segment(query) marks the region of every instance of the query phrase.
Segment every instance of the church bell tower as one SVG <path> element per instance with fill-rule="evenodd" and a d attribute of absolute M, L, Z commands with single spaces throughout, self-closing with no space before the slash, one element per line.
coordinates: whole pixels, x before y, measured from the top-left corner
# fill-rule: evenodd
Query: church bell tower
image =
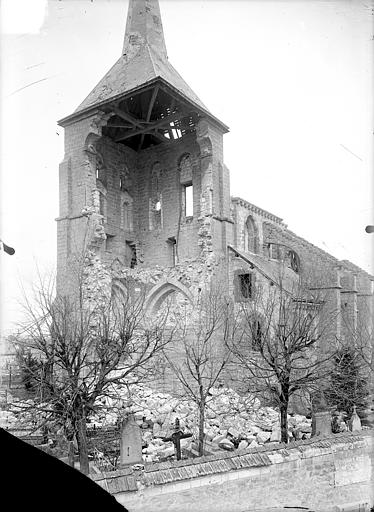
<path fill-rule="evenodd" d="M 106 264 L 115 262 L 126 267 L 171 267 L 184 262 L 207 258 L 211 254 L 224 255 L 231 236 L 229 174 L 223 162 L 223 135 L 229 129 L 212 114 L 168 61 L 158 0 L 130 0 L 129 4 L 123 48 L 119 59 L 73 113 L 58 122 L 65 130 L 65 155 L 60 167 L 60 209 L 58 221 L 58 290 L 63 290 L 70 270 L 70 261 L 87 249 L 92 251 Z"/>

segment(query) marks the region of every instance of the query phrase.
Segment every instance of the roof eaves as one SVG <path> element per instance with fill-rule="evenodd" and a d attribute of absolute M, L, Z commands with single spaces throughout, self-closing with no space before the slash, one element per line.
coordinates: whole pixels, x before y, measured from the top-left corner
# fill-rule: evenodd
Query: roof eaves
<path fill-rule="evenodd" d="M 71 114 L 57 121 L 58 125 L 63 127 L 69 124 L 73 121 L 77 119 L 86 117 L 94 113 L 104 106 L 127 96 L 131 96 L 136 91 L 140 92 L 144 89 L 149 87 L 158 80 L 161 78 L 156 77 L 144 83 L 141 87 L 137 86 L 132 89 L 118 94 L 102 101 L 91 106 L 89 106 L 81 110 L 77 110 Z"/>

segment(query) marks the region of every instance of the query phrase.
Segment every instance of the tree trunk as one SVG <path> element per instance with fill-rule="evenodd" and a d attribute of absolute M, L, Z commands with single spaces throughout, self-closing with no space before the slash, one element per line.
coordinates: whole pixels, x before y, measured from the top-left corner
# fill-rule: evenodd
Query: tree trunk
<path fill-rule="evenodd" d="M 204 431 L 205 411 L 205 403 L 203 402 L 199 404 L 199 431 L 198 450 L 199 456 L 203 456 L 204 452 Z"/>
<path fill-rule="evenodd" d="M 288 443 L 288 422 L 287 417 L 288 403 L 281 403 L 280 408 L 280 417 L 281 437 L 281 442 Z"/>
<path fill-rule="evenodd" d="M 75 467 L 74 460 L 75 453 L 74 446 L 74 442 L 71 440 L 72 441 L 68 441 L 68 463 L 71 467 Z"/>
<path fill-rule="evenodd" d="M 80 471 L 86 475 L 90 474 L 89 473 L 89 467 L 88 450 L 87 443 L 86 424 L 86 420 L 82 413 L 82 415 L 77 422 L 77 439 L 79 456 L 80 466 Z"/>

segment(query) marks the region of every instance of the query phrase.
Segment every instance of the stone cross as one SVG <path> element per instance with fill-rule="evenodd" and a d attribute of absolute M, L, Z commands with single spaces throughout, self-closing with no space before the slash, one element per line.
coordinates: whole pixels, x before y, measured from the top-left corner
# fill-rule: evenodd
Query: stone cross
<path fill-rule="evenodd" d="M 165 437 L 161 439 L 164 441 L 172 441 L 174 445 L 176 454 L 177 461 L 181 459 L 181 451 L 180 440 L 186 438 L 190 437 L 193 435 L 190 433 L 183 433 L 183 432 L 180 428 L 180 422 L 178 418 L 176 418 L 175 423 L 174 431 L 170 437 Z"/>

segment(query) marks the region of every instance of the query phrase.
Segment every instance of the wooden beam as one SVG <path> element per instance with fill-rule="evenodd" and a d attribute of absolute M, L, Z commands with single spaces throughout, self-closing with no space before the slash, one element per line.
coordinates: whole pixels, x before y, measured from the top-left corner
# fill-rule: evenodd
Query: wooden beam
<path fill-rule="evenodd" d="M 158 93 L 159 87 L 157 84 L 156 86 L 153 90 L 150 102 L 148 107 L 148 111 L 146 117 L 146 122 L 149 122 L 153 109 L 154 104 Z M 138 146 L 138 151 L 140 150 L 143 144 L 145 135 L 144 132 L 141 136 L 141 138 L 140 142 Z"/>
<path fill-rule="evenodd" d="M 116 107 L 113 107 L 113 112 L 120 117 L 126 121 L 130 122 L 131 124 L 140 128 L 144 128 L 145 122 L 141 120 L 135 118 L 129 114 L 123 111 Z"/>
<path fill-rule="evenodd" d="M 116 138 L 115 142 L 118 142 L 142 133 L 151 133 L 154 129 L 162 127 L 169 124 L 174 121 L 181 118 L 184 114 L 181 112 L 173 114 L 152 123 L 151 123 L 146 127 L 143 125 L 139 127 L 139 129 L 134 130 Z"/>
<path fill-rule="evenodd" d="M 167 142 L 171 140 L 168 138 L 158 133 L 156 129 L 149 134 L 155 137 L 159 140 L 163 142 Z"/>
<path fill-rule="evenodd" d="M 116 124 L 107 124 L 106 127 L 111 128 L 131 128 L 135 125 Z"/>

